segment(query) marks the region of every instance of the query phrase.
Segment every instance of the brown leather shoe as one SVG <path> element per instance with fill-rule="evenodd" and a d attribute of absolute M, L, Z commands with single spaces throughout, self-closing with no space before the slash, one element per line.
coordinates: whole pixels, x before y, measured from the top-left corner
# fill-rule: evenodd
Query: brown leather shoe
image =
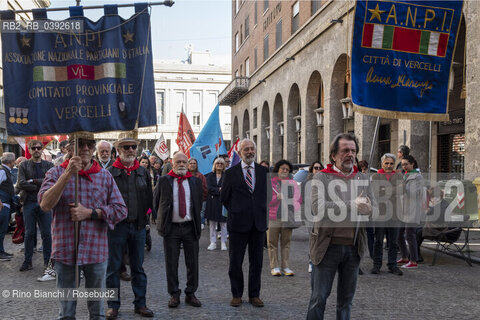
<path fill-rule="evenodd" d="M 231 301 L 230 305 L 234 307 L 239 307 L 242 303 L 242 301 L 241 297 L 233 297 Z"/>
<path fill-rule="evenodd" d="M 178 307 L 179 303 L 180 305 L 180 300 L 179 296 L 174 296 L 172 295 L 168 303 L 168 307 L 170 308 L 174 308 Z"/>
<path fill-rule="evenodd" d="M 249 303 L 256 307 L 264 307 L 264 304 L 262 300 L 258 297 L 253 297 L 255 298 L 249 298 Z"/>
<path fill-rule="evenodd" d="M 135 308 L 135 313 L 139 314 L 143 317 L 153 317 L 154 315 L 153 311 L 152 311 L 148 308 L 145 306 L 139 308 Z"/>
<path fill-rule="evenodd" d="M 187 294 L 185 298 L 185 303 L 190 305 L 194 307 L 201 307 L 201 303 L 196 297 L 193 293 L 191 294 Z"/>
<path fill-rule="evenodd" d="M 106 319 L 117 319 L 118 315 L 118 309 L 109 308 L 106 313 Z"/>

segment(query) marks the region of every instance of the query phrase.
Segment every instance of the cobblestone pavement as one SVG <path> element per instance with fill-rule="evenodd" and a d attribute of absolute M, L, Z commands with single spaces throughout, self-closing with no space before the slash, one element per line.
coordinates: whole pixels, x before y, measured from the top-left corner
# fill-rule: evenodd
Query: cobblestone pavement
<path fill-rule="evenodd" d="M 294 230 L 290 258 L 291 267 L 297 274 L 293 277 L 271 277 L 267 253 L 265 249 L 261 297 L 265 303 L 265 308 L 255 308 L 247 303 L 238 308 L 233 308 L 229 304 L 231 298 L 228 274 L 228 254 L 224 251 L 207 251 L 208 233 L 205 229 L 200 244 L 200 282 L 197 296 L 203 303 L 202 308 L 193 308 L 183 303 L 176 309 L 168 309 L 167 304 L 169 298 L 166 288 L 166 282 L 162 240 L 156 232 L 152 232 L 153 247 L 151 252 L 146 252 L 144 267 L 148 277 L 147 304 L 154 312 L 157 319 L 305 319 L 310 293 L 310 277 L 307 270 L 308 252 L 308 236 L 304 227 Z M 370 275 L 371 261 L 366 261 L 361 265 L 366 275 L 360 276 L 353 305 L 352 319 L 478 319 L 480 312 L 480 264 L 469 268 L 464 261 L 450 256 L 443 256 L 434 267 L 430 266 L 433 255 L 431 250 L 423 250 L 425 261 L 417 270 L 406 270 L 404 276 L 399 277 L 385 272 L 385 265 L 380 275 Z M 40 283 L 35 280 L 42 272 L 42 261 L 40 253 L 34 254 L 34 269 L 20 274 L 18 270 L 23 260 L 23 253 L 19 252 L 20 246 L 11 244 L 11 234 L 5 238 L 6 250 L 14 253 L 15 257 L 9 262 L 0 262 L 0 291 L 16 289 L 28 290 L 39 289 L 55 289 L 55 281 Z M 58 302 L 49 300 L 18 299 L 0 297 L 0 319 L 54 319 L 58 311 Z M 120 319 L 141 319 L 133 311 L 133 294 L 129 283 L 121 281 L 122 305 L 120 309 Z M 335 285 L 327 304 L 326 319 L 335 319 L 335 309 L 336 291 Z M 77 319 L 87 319 L 88 315 L 85 301 L 79 301 L 77 308 Z M 180 282 L 183 290 L 185 284 L 185 267 L 181 257 L 180 266 Z"/>

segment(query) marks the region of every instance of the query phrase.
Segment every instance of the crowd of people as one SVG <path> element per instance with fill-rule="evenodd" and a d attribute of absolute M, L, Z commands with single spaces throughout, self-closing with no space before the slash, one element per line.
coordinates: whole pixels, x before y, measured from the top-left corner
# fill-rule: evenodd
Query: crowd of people
<path fill-rule="evenodd" d="M 320 161 L 313 162 L 306 173 L 293 175 L 293 164 L 283 158 L 271 166 L 268 160 L 256 164 L 256 144 L 247 138 L 239 143 L 240 163 L 231 167 L 228 155 L 220 155 L 213 161 L 211 173 L 204 175 L 198 171 L 198 160 L 179 152 L 164 161 L 154 155 L 138 154 L 139 140 L 125 137 L 112 143 L 103 140 L 96 143 L 91 134 L 86 133 L 60 144 L 61 154 L 52 161 L 42 160 L 43 143 L 37 140 L 29 140 L 28 147 L 32 157 L 28 160 L 5 151 L 0 160 L 0 260 L 9 261 L 14 255 L 5 251 L 3 243 L 12 211 L 22 216 L 24 223 L 24 260 L 18 271 L 24 272 L 33 269 L 32 258 L 37 243 L 37 225 L 41 235 L 44 272 L 39 281 L 56 280 L 58 288 L 74 288 L 78 283 L 78 277 L 84 277 L 86 288 L 120 288 L 120 279 L 131 281 L 134 297 L 134 311 L 144 317 L 154 316 L 146 303 L 147 276 L 143 268 L 144 250 L 150 250 L 152 245 L 150 230 L 154 225 L 163 239 L 166 278 L 169 296 L 168 307 L 175 308 L 180 304 L 181 291 L 178 278 L 179 254 L 183 250 L 187 267 L 185 303 L 195 307 L 203 305 L 196 296 L 199 279 L 199 240 L 204 226 L 208 224 L 210 242 L 206 250 L 215 250 L 220 237 L 220 249 L 228 252 L 232 307 L 238 307 L 243 303 L 244 279 L 242 265 L 248 245 L 249 259 L 248 300 L 253 306 L 260 307 L 264 305 L 260 295 L 264 245 L 267 249 L 272 276 L 295 276 L 288 262 L 293 229 L 305 224 L 310 233 L 309 270 L 311 274 L 312 291 L 307 319 L 322 319 L 335 276 L 338 271 L 337 318 L 349 319 L 361 259 L 370 256 L 372 263 L 371 274 L 379 274 L 382 265 L 385 235 L 388 249 L 387 268 L 394 275 L 403 275 L 400 268 L 415 269 L 421 261 L 418 225 L 422 214 L 429 209 L 423 197 L 417 195 L 424 193 L 424 182 L 415 160 L 407 146 L 400 146 L 397 156 L 387 153 L 381 157 L 381 170 L 370 176 L 368 163 L 357 159 L 358 144 L 355 136 L 348 134 L 337 135 L 331 145 L 328 165 L 324 167 Z M 385 198 L 402 211 L 402 222 L 393 219 L 387 224 L 367 226 L 324 218 L 311 219 L 321 212 L 331 211 L 339 215 L 344 209 L 348 215 L 372 216 L 387 209 L 376 199 Z M 90 317 L 114 319 L 119 316 L 121 299 L 119 290 L 117 300 L 110 300 L 105 314 L 103 301 L 88 301 Z M 59 318 L 74 318 L 76 302 L 61 300 Z M 366 183 L 349 184 L 333 197 L 327 190 L 329 185 L 338 181 Z M 78 173 L 78 199 L 75 199 L 75 178 Z M 74 240 L 75 228 L 80 231 L 79 243 Z M 20 204 L 12 208 L 16 195 Z M 386 181 L 392 190 L 384 190 Z M 72 153 L 77 142 L 77 156 Z M 398 247 L 402 257 L 396 259 Z M 435 205 L 444 204 L 440 199 Z"/>

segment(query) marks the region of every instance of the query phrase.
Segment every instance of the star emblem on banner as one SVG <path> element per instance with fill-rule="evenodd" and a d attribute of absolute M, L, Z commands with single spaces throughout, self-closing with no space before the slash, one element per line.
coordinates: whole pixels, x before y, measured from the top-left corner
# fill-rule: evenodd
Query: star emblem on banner
<path fill-rule="evenodd" d="M 122 35 L 124 39 L 124 42 L 125 44 L 130 41 L 133 42 L 134 33 L 130 33 L 130 31 L 126 31 L 128 32 Z"/>
<path fill-rule="evenodd" d="M 379 5 L 378 2 L 375 9 L 367 9 L 371 12 L 371 16 L 369 21 L 373 20 L 375 18 L 379 20 L 381 23 L 381 14 L 386 12 L 384 11 L 386 10 L 381 10 L 379 9 Z"/>
<path fill-rule="evenodd" d="M 30 42 L 31 38 L 26 38 L 28 37 L 24 36 L 20 39 L 22 47 L 30 47 Z"/>

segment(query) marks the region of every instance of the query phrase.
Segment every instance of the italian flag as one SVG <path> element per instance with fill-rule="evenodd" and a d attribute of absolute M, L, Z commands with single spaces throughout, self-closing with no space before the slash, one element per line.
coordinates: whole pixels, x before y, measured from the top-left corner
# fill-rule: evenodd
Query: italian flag
<path fill-rule="evenodd" d="M 66 66 L 54 67 L 56 66 L 35 66 L 33 72 L 33 81 L 65 81 L 75 79 L 100 80 L 106 78 L 126 78 L 126 65 L 123 63 L 104 63 L 97 66 L 74 64 Z"/>
<path fill-rule="evenodd" d="M 449 33 L 442 33 L 430 31 L 412 29 L 394 26 L 378 24 L 365 23 L 363 28 L 362 47 L 384 49 L 388 49 L 398 51 L 436 56 L 441 57 L 445 57 L 449 37 Z"/>

